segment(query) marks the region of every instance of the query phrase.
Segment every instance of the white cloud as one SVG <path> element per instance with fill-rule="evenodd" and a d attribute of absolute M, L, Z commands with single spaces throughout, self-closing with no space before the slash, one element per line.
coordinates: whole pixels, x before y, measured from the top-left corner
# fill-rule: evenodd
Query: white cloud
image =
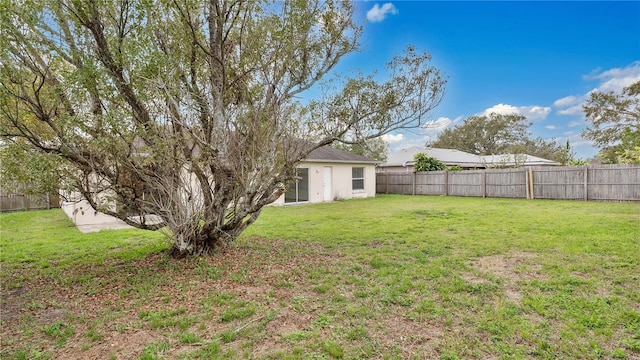
<path fill-rule="evenodd" d="M 592 91 L 606 92 L 611 91 L 615 91 L 619 92 L 623 88 L 628 86 L 640 80 L 640 61 L 636 61 L 623 68 L 614 68 L 598 73 L 597 71 L 584 77 L 587 80 L 600 80 L 601 84 L 595 89 Z"/>
<path fill-rule="evenodd" d="M 578 136 L 574 136 L 569 138 L 570 143 L 571 147 L 575 149 L 581 147 L 586 147 L 591 148 L 588 150 L 592 150 L 594 145 L 593 141 L 582 138 Z M 595 154 L 590 154 L 589 157 L 594 155 Z"/>
<path fill-rule="evenodd" d="M 567 115 L 571 116 L 576 115 L 580 115 L 583 113 L 582 106 L 587 101 L 588 94 L 575 96 L 573 95 L 556 100 L 553 104 L 554 107 L 557 108 L 557 113 L 560 115 Z"/>
<path fill-rule="evenodd" d="M 397 135 L 389 134 L 385 134 L 381 136 L 383 140 L 390 144 L 397 143 L 402 141 L 405 139 L 404 134 L 395 134 Z"/>
<path fill-rule="evenodd" d="M 554 130 L 559 128 L 558 127 L 554 125 L 546 125 L 545 128 L 550 130 Z"/>
<path fill-rule="evenodd" d="M 489 108 L 484 111 L 479 115 L 488 115 L 492 113 L 501 114 L 501 115 L 516 114 L 524 115 L 528 120 L 540 120 L 544 119 L 548 116 L 551 111 L 551 107 L 535 106 L 525 106 L 517 107 L 512 105 L 504 104 L 500 103 Z"/>
<path fill-rule="evenodd" d="M 575 127 L 584 125 L 584 122 L 582 121 L 572 121 L 566 126 L 571 127 Z"/>
<path fill-rule="evenodd" d="M 366 17 L 368 21 L 375 22 L 379 22 L 384 20 L 388 14 L 397 14 L 398 11 L 392 3 L 386 3 L 380 7 L 377 3 L 367 12 Z"/>
<path fill-rule="evenodd" d="M 619 92 L 624 88 L 640 80 L 640 61 L 636 61 L 622 68 L 615 68 L 603 71 L 597 70 L 588 75 L 583 76 L 584 80 L 591 81 L 596 80 L 601 82 L 594 89 L 587 93 L 578 95 L 572 95 L 556 100 L 552 105 L 558 109 L 558 114 L 563 115 L 581 115 L 583 106 L 589 97 L 589 94 L 593 92 L 608 92 L 610 91 Z"/>
<path fill-rule="evenodd" d="M 533 106 L 525 106 L 523 107 L 519 107 L 521 114 L 526 116 L 530 120 L 540 120 L 544 119 L 548 116 L 551 111 L 551 107 Z"/>
<path fill-rule="evenodd" d="M 516 113 L 519 113 L 517 107 L 510 105 L 500 103 L 500 104 L 495 105 L 487 109 L 482 113 L 480 114 L 484 115 L 488 115 L 491 113 L 501 114 L 504 115 Z"/>
<path fill-rule="evenodd" d="M 463 116 L 452 119 L 445 117 L 440 117 L 427 123 L 418 130 L 414 131 L 407 130 L 404 134 L 385 134 L 382 138 L 389 143 L 391 151 L 397 151 L 401 149 L 415 146 L 424 147 L 426 143 L 429 143 L 437 139 L 440 134 L 443 130 L 456 124 L 464 120 Z"/>
<path fill-rule="evenodd" d="M 445 117 L 441 117 L 436 120 L 426 123 L 422 128 L 425 130 L 434 130 L 439 131 L 443 130 L 447 127 L 452 123 L 455 121 Z"/>
<path fill-rule="evenodd" d="M 556 100 L 553 104 L 554 107 L 564 107 L 573 106 L 580 103 L 581 102 L 581 98 L 574 96 L 569 96 Z"/>
<path fill-rule="evenodd" d="M 563 115 L 578 115 L 582 114 L 583 110 L 582 109 L 582 104 L 574 106 L 564 109 L 558 110 L 558 114 Z"/>

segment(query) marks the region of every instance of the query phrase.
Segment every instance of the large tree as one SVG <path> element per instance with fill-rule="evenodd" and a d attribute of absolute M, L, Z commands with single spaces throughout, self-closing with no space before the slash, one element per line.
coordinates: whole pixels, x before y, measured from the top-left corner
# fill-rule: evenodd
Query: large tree
<path fill-rule="evenodd" d="M 361 26 L 355 21 L 353 4 L 349 1 L 323 0 L 298 1 L 218 0 L 111 0 L 99 1 L 26 0 L 0 0 L 0 82 L 0 133 L 4 144 L 19 144 L 29 150 L 49 154 L 63 161 L 57 173 L 67 186 L 82 194 L 95 209 L 117 217 L 141 229 L 168 229 L 174 241 L 173 255 L 206 254 L 220 244 L 233 240 L 259 216 L 262 207 L 276 200 L 295 176 L 296 165 L 314 149 L 337 142 L 357 144 L 397 129 L 421 126 L 442 97 L 445 81 L 438 70 L 430 65 L 430 56 L 411 47 L 388 63 L 386 81 L 376 81 L 371 75 L 333 76 L 332 72 L 342 57 L 357 50 Z M 302 103 L 298 98 L 314 86 L 315 99 Z M 156 214 L 155 222 L 148 221 L 144 214 Z M 322 79 L 333 79 L 320 88 Z"/>
<path fill-rule="evenodd" d="M 536 138 L 527 137 L 520 142 L 510 145 L 505 149 L 504 153 L 515 154 L 526 154 L 542 158 L 556 161 L 564 165 L 568 165 L 575 160 L 570 146 L 567 141 L 567 145 L 563 146 L 555 139 L 545 139 L 541 137 L 534 137 Z"/>
<path fill-rule="evenodd" d="M 333 144 L 333 147 L 359 155 L 365 156 L 383 162 L 387 159 L 389 150 L 389 146 L 387 142 L 383 139 L 378 137 L 357 143 L 351 143 L 337 142 Z"/>
<path fill-rule="evenodd" d="M 528 129 L 531 124 L 524 115 L 516 114 L 502 114 L 492 113 L 488 115 L 476 115 L 468 117 L 465 121 L 451 128 L 446 129 L 428 146 L 450 149 L 456 149 L 479 155 L 492 155 L 508 153 L 523 153 L 548 158 L 552 158 L 563 148 L 554 141 L 548 141 L 541 138 L 531 138 Z"/>
<path fill-rule="evenodd" d="M 592 92 L 589 98 L 583 107 L 586 118 L 591 124 L 582 132 L 582 136 L 593 141 L 601 151 L 600 155 L 607 161 L 612 162 L 624 161 L 636 159 L 640 162 L 640 125 L 640 80 L 618 92 Z"/>
<path fill-rule="evenodd" d="M 430 145 L 434 147 L 455 149 L 479 155 L 500 154 L 504 153 L 508 147 L 514 144 L 523 142 L 528 136 L 527 129 L 531 124 L 527 120 L 525 116 L 517 114 L 505 114 L 490 113 L 492 114 L 481 116 L 472 116 L 466 119 L 463 123 L 459 124 L 452 128 L 446 128 L 432 144 Z"/>
<path fill-rule="evenodd" d="M 455 149 L 479 155 L 514 154 L 523 153 L 548 159 L 559 161 L 563 158 L 565 148 L 554 140 L 546 140 L 542 138 L 532 138 L 528 130 L 531 124 L 523 114 L 502 114 L 492 113 L 488 115 L 475 115 L 468 118 L 462 123 L 452 128 L 445 129 L 436 140 L 427 146 Z"/>

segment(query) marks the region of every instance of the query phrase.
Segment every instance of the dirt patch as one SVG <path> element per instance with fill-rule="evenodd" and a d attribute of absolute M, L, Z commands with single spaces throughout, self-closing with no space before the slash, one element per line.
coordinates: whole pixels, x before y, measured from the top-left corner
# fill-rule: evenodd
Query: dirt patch
<path fill-rule="evenodd" d="M 306 329 L 313 319 L 313 315 L 306 313 L 300 313 L 290 308 L 285 308 L 272 320 L 266 325 L 266 332 L 275 337 L 279 337 L 285 334 L 291 333 L 295 331 L 302 331 Z"/>
<path fill-rule="evenodd" d="M 380 339 L 382 347 L 390 349 L 396 347 L 402 350 L 401 358 L 417 358 L 430 359 L 439 357 L 439 352 L 440 340 L 443 334 L 442 324 L 410 320 L 399 313 L 395 315 L 382 318 L 377 323 L 384 335 L 375 337 Z"/>
<path fill-rule="evenodd" d="M 137 358 L 148 344 L 155 343 L 162 341 L 165 338 L 152 331 L 143 330 L 120 333 L 115 331 L 105 336 L 102 341 L 94 344 L 88 350 L 84 351 L 78 347 L 75 342 L 64 348 L 57 354 L 57 358 L 62 359 L 80 358 L 89 360 L 110 358 L 113 359 L 128 359 Z"/>
<path fill-rule="evenodd" d="M 24 286 L 10 291 L 5 291 L 3 288 L 0 292 L 1 305 L 0 308 L 0 322 L 4 323 L 18 317 L 22 314 L 24 308 L 29 299 L 28 294 L 28 289 Z"/>
<path fill-rule="evenodd" d="M 65 316 L 65 310 L 58 308 L 52 308 L 50 309 L 45 309 L 36 313 L 40 323 L 44 325 L 64 320 Z"/>
<path fill-rule="evenodd" d="M 479 272 L 489 274 L 504 280 L 504 293 L 507 299 L 519 305 L 522 298 L 522 294 L 519 289 L 518 282 L 522 281 L 537 280 L 543 280 L 544 276 L 540 272 L 541 266 L 535 262 L 535 254 L 523 252 L 515 252 L 515 253 L 486 256 L 479 258 L 472 263 L 472 267 Z M 475 284 L 486 283 L 491 281 L 472 273 L 465 273 L 462 276 L 465 281 Z"/>

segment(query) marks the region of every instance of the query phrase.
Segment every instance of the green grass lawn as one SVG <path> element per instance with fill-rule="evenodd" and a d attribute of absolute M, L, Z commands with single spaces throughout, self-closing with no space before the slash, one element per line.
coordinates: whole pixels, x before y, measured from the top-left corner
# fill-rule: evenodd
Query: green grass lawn
<path fill-rule="evenodd" d="M 165 254 L 170 245 L 160 234 L 135 230 L 117 230 L 81 235 L 60 210 L 1 214 L 0 242 L 2 322 L 0 359 L 86 358 L 139 359 L 208 359 L 212 358 L 281 359 L 366 358 L 395 359 L 531 359 L 640 359 L 640 204 L 440 197 L 421 197 L 386 195 L 371 199 L 342 201 L 327 204 L 265 208 L 259 220 L 237 241 L 212 257 L 175 260 Z"/>

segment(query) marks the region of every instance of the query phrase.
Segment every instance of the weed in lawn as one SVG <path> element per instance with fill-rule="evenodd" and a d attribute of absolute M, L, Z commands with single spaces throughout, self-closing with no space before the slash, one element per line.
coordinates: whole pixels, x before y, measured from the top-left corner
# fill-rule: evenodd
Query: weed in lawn
<path fill-rule="evenodd" d="M 63 345 L 67 341 L 69 337 L 75 333 L 74 327 L 68 325 L 60 321 L 55 321 L 49 325 L 42 328 L 42 331 L 47 335 L 51 337 L 56 339 L 56 345 Z"/>
<path fill-rule="evenodd" d="M 184 344 L 191 344 L 200 343 L 202 339 L 199 335 L 192 333 L 188 332 L 184 332 L 180 337 L 180 342 Z"/>
<path fill-rule="evenodd" d="M 349 329 L 347 336 L 349 340 L 355 341 L 368 338 L 369 336 L 368 332 L 364 326 L 356 326 L 356 327 Z"/>
<path fill-rule="evenodd" d="M 147 345 L 143 350 L 138 360 L 151 360 L 162 359 L 164 354 L 168 352 L 170 347 L 168 343 L 164 341 L 160 342 Z"/>
<path fill-rule="evenodd" d="M 611 355 L 612 359 L 627 359 L 627 355 L 625 350 L 623 349 L 617 348 L 619 349 L 615 349 Z"/>
<path fill-rule="evenodd" d="M 241 269 L 240 271 L 230 274 L 230 279 L 239 284 L 247 284 L 251 282 L 252 280 L 248 275 L 248 273 L 246 269 Z"/>
<path fill-rule="evenodd" d="M 51 358 L 51 354 L 49 352 L 36 350 L 34 349 L 30 350 L 24 349 L 19 349 L 12 354 L 12 359 L 17 360 L 47 360 Z"/>
<path fill-rule="evenodd" d="M 257 306 L 253 303 L 249 303 L 245 301 L 236 301 L 229 306 L 225 309 L 221 311 L 220 316 L 221 321 L 228 322 L 237 319 L 243 319 L 252 316 L 256 311 Z"/>
<path fill-rule="evenodd" d="M 308 332 L 304 331 L 291 331 L 293 332 L 286 333 L 281 336 L 282 341 L 292 344 L 296 344 L 309 338 L 310 334 Z"/>
<path fill-rule="evenodd" d="M 223 342 L 224 343 L 229 343 L 235 341 L 237 338 L 237 333 L 234 329 L 230 329 L 225 331 L 220 334 L 220 338 Z"/>
<path fill-rule="evenodd" d="M 134 329 L 138 329 L 142 327 L 142 323 L 138 322 L 130 321 L 126 321 L 128 322 L 121 323 L 117 323 L 114 328 L 116 332 L 121 333 L 121 334 Z"/>
<path fill-rule="evenodd" d="M 26 335 L 30 337 L 34 335 L 35 331 L 34 330 L 34 326 L 35 320 L 27 317 L 23 318 L 23 322 L 20 326 L 21 332 Z"/>
<path fill-rule="evenodd" d="M 410 296 L 402 294 L 401 291 L 396 288 L 392 287 L 385 287 L 381 289 L 380 296 L 380 301 L 385 305 L 397 305 L 408 306 L 413 303 L 413 298 Z"/>
<path fill-rule="evenodd" d="M 331 285 L 327 284 L 321 284 L 314 287 L 313 290 L 319 294 L 325 294 L 330 288 L 331 290 Z"/>
<path fill-rule="evenodd" d="M 218 267 L 208 264 L 207 259 L 203 258 L 197 259 L 197 265 L 196 265 L 199 275 L 202 280 L 218 280 L 222 277 L 223 273 Z"/>
<path fill-rule="evenodd" d="M 284 280 L 279 280 L 276 285 L 277 287 L 282 288 L 293 288 L 295 285 L 295 283 Z"/>
<path fill-rule="evenodd" d="M 179 326 L 183 329 L 187 328 L 195 321 L 187 316 L 185 317 L 179 315 L 184 314 L 186 310 L 183 308 L 179 308 L 174 310 L 150 311 L 144 311 L 140 313 L 140 319 L 148 322 L 150 328 L 155 329 Z M 187 318 L 187 320 L 183 319 Z"/>
<path fill-rule="evenodd" d="M 201 308 L 206 311 L 235 302 L 237 296 L 233 293 L 221 291 L 215 291 L 212 293 L 208 293 L 205 298 L 201 300 Z"/>
<path fill-rule="evenodd" d="M 35 300 L 31 300 L 26 306 L 27 309 L 32 310 L 38 310 L 45 309 L 46 307 L 46 306 L 43 302 Z"/>
<path fill-rule="evenodd" d="M 622 341 L 622 344 L 629 350 L 633 352 L 640 353 L 640 329 L 638 329 L 635 334 L 632 335 Z"/>
<path fill-rule="evenodd" d="M 325 328 L 329 326 L 332 322 L 332 318 L 330 315 L 326 314 L 319 314 L 313 323 L 314 325 L 320 328 Z"/>
<path fill-rule="evenodd" d="M 221 358 L 221 349 L 219 341 L 211 341 L 206 343 L 202 346 L 196 351 L 185 356 L 185 359 L 217 359 Z"/>
<path fill-rule="evenodd" d="M 335 342 L 327 340 L 323 342 L 322 347 L 323 351 L 327 354 L 334 358 L 339 359 L 343 358 L 344 354 L 344 350 L 343 350 L 342 346 Z"/>
<path fill-rule="evenodd" d="M 100 341 L 103 339 L 103 335 L 97 330 L 94 328 L 90 328 L 87 333 L 87 339 L 88 337 L 90 341 L 95 342 Z"/>
<path fill-rule="evenodd" d="M 407 314 L 408 318 L 417 321 L 422 321 L 428 319 L 434 319 L 444 314 L 444 309 L 439 306 L 434 299 L 430 298 L 424 298 L 414 307 L 413 311 L 411 311 Z"/>
<path fill-rule="evenodd" d="M 188 314 L 181 317 L 179 317 L 177 324 L 180 329 L 185 330 L 189 328 L 198 322 L 198 319 L 196 315 L 190 314 Z"/>

